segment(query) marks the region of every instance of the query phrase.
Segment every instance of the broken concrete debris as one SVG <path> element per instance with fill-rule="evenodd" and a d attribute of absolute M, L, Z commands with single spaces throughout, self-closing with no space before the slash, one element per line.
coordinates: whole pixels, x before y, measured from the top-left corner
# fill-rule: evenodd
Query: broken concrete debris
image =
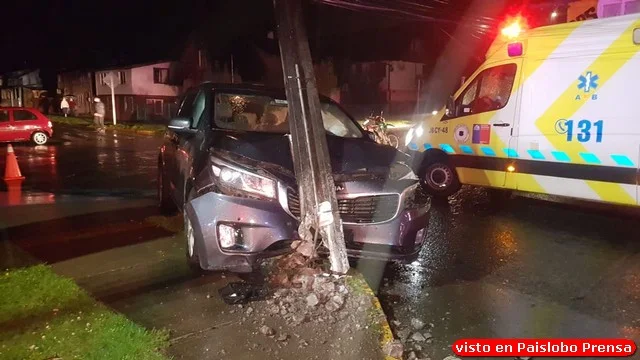
<path fill-rule="evenodd" d="M 404 347 L 402 343 L 398 340 L 394 340 L 384 345 L 383 350 L 384 355 L 392 357 L 397 359 L 401 359 L 404 351 Z"/>
<path fill-rule="evenodd" d="M 422 342 L 426 341 L 426 339 L 421 333 L 417 332 L 413 334 L 412 333 L 411 340 L 417 342 Z"/>
<path fill-rule="evenodd" d="M 275 330 L 268 326 L 264 325 L 262 326 L 261 326 L 259 330 L 261 334 L 265 335 L 266 336 L 274 336 L 275 334 Z"/>
<path fill-rule="evenodd" d="M 312 307 L 314 307 L 318 305 L 319 304 L 319 300 L 316 294 L 314 293 L 310 294 L 306 297 L 307 306 Z"/>
<path fill-rule="evenodd" d="M 419 319 L 415 318 L 413 318 L 411 319 L 411 323 L 412 327 L 416 330 L 420 330 L 423 329 L 425 325 L 424 322 Z"/>

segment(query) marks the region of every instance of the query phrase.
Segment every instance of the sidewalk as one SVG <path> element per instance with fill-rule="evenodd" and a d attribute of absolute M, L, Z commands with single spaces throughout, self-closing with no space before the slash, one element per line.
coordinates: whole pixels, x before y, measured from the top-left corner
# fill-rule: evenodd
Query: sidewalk
<path fill-rule="evenodd" d="M 306 298 L 293 296 L 295 291 L 279 290 L 274 297 L 240 306 L 226 305 L 217 291 L 231 282 L 244 281 L 233 274 L 218 273 L 196 276 L 187 268 L 183 239 L 177 234 L 141 241 L 131 239 L 132 244 L 53 262 L 51 268 L 58 275 L 72 279 L 92 296 L 146 329 L 167 329 L 170 335 L 168 355 L 176 359 L 307 359 L 382 359 L 382 344 L 392 339 L 390 329 L 375 296 L 361 280 L 349 281 L 349 290 L 330 285 L 331 291 L 324 293 L 318 292 L 318 303 L 308 303 Z M 22 206 L 0 207 L 0 234 L 4 234 L 0 257 L 2 267 L 35 265 L 47 252 L 28 250 L 39 255 L 38 260 L 21 250 L 41 238 L 53 240 L 59 248 L 74 247 L 68 251 L 77 251 L 75 244 L 118 242 L 131 235 L 116 233 L 111 241 L 107 235 L 125 226 L 109 220 L 113 213 L 126 215 L 149 207 L 150 202 L 146 200 L 98 199 L 74 196 L 58 197 L 49 194 L 26 194 Z M 61 222 L 67 223 L 70 219 L 79 219 L 72 228 L 44 225 Z M 95 231 L 88 223 L 96 218 L 104 218 L 106 223 L 98 223 Z M 340 295 L 339 304 L 331 301 L 339 291 L 348 291 Z M 153 223 L 140 224 L 135 220 L 131 226 L 144 228 Z"/>
<path fill-rule="evenodd" d="M 52 269 L 58 274 L 73 278 L 81 287 L 137 323 L 149 328 L 170 329 L 170 343 L 169 354 L 176 359 L 203 359 L 207 358 L 252 359 L 382 359 L 381 340 L 389 340 L 388 326 L 372 292 L 362 291 L 353 297 L 362 308 L 360 312 L 347 307 L 321 318 L 303 320 L 298 324 L 292 320 L 298 314 L 284 298 L 288 296 L 286 291 L 277 292 L 274 298 L 236 306 L 225 304 L 217 292 L 229 283 L 243 280 L 233 274 L 215 273 L 204 276 L 194 276 L 187 267 L 184 257 L 184 248 L 179 235 L 144 243 L 110 250 L 54 264 Z"/>

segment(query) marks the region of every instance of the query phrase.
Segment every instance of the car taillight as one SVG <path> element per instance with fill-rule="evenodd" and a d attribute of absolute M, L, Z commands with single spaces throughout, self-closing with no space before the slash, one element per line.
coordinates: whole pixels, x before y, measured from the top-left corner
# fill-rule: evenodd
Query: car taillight
<path fill-rule="evenodd" d="M 49 122 L 47 123 L 49 128 L 52 128 L 52 122 L 51 121 L 47 121 Z"/>

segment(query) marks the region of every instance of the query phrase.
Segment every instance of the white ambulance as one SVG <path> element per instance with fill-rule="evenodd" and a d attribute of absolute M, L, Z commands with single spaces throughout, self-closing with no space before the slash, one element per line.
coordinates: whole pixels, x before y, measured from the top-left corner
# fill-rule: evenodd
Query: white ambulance
<path fill-rule="evenodd" d="M 485 61 L 451 98 L 446 108 L 412 129 L 405 139 L 409 149 L 423 153 L 418 168 L 426 189 L 436 196 L 451 196 L 464 184 L 555 195 L 619 204 L 638 205 L 640 150 L 640 14 L 548 26 L 521 32 L 518 24 L 505 28 L 489 49 Z"/>

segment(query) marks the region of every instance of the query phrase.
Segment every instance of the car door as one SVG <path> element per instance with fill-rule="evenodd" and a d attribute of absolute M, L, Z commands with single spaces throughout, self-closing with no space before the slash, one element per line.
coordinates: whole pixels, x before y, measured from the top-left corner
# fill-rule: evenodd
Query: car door
<path fill-rule="evenodd" d="M 516 141 L 513 131 L 515 124 L 519 98 L 519 79 L 521 59 L 505 63 L 488 65 L 478 70 L 454 100 L 454 106 L 451 114 L 443 118 L 443 124 L 447 134 L 441 134 L 440 138 L 449 137 L 447 141 L 440 145 L 444 151 L 451 155 L 461 183 L 502 188 L 506 187 L 511 188 L 515 187 L 515 178 L 505 176 L 513 160 L 517 158 Z"/>
<path fill-rule="evenodd" d="M 13 140 L 11 134 L 11 124 L 9 110 L 7 109 L 0 109 L 0 142 L 4 142 Z"/>
<path fill-rule="evenodd" d="M 17 140 L 29 140 L 33 132 L 39 128 L 38 123 L 39 119 L 37 115 L 30 111 L 26 109 L 12 109 L 12 116 L 13 134 Z"/>
<path fill-rule="evenodd" d="M 175 168 L 174 177 L 175 188 L 174 195 L 178 204 L 183 204 L 189 194 L 190 186 L 189 182 L 195 175 L 192 170 L 194 161 L 201 151 L 207 151 L 201 148 L 205 133 L 200 126 L 204 116 L 207 100 L 205 89 L 200 90 L 196 89 L 190 106 L 183 111 L 181 116 L 190 120 L 191 133 L 182 133 L 176 137 L 175 148 Z"/>
<path fill-rule="evenodd" d="M 180 197 L 176 194 L 178 178 L 178 168 L 177 164 L 178 148 L 182 135 L 173 130 L 168 129 L 165 135 L 164 154 L 164 166 L 166 179 L 168 180 L 172 195 L 177 204 L 182 204 L 178 200 Z M 197 94 L 197 89 L 188 89 L 179 102 L 179 107 L 175 118 L 190 119 L 192 111 L 193 103 Z"/>

